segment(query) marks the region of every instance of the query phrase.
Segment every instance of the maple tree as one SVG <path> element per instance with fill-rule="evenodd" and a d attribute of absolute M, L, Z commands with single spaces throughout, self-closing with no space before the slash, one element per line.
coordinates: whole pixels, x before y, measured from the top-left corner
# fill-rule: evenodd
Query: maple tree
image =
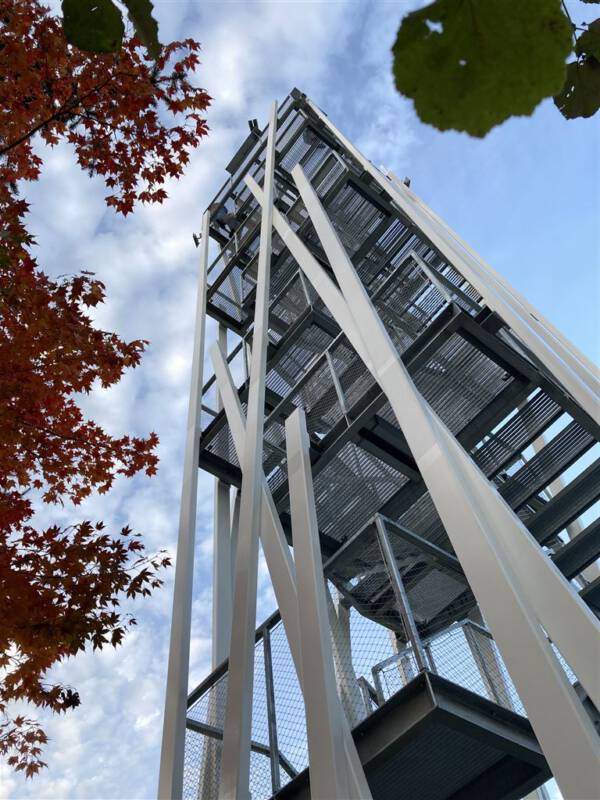
<path fill-rule="evenodd" d="M 121 49 L 113 53 L 86 53 L 67 44 L 60 20 L 36 0 L 0 0 L 0 399 L 0 598 L 3 614 L 0 630 L 0 752 L 11 765 L 31 776 L 45 764 L 40 758 L 47 735 L 37 722 L 22 715 L 11 715 L 11 703 L 23 700 L 59 713 L 80 704 L 75 688 L 46 682 L 51 666 L 87 647 L 118 646 L 134 618 L 120 610 L 120 599 L 147 595 L 161 584 L 160 571 L 171 562 L 164 551 L 148 556 L 141 537 L 127 528 L 108 534 L 102 522 L 80 521 L 68 527 L 36 528 L 34 514 L 37 503 L 79 503 L 94 491 L 107 492 L 118 475 L 155 474 L 157 435 L 112 437 L 83 414 L 77 399 L 95 386 L 110 387 L 119 381 L 125 370 L 138 366 L 147 341 L 123 341 L 117 334 L 96 329 L 91 318 L 92 309 L 105 300 L 105 286 L 88 271 L 54 281 L 41 270 L 32 254 L 35 242 L 26 227 L 27 203 L 19 193 L 23 181 L 36 181 L 44 164 L 37 141 L 52 146 L 63 140 L 71 144 L 79 165 L 91 175 L 102 175 L 109 192 L 105 203 L 126 216 L 137 202 L 161 202 L 166 198 L 165 181 L 181 176 L 191 153 L 208 130 L 201 113 L 211 102 L 207 93 L 189 80 L 197 65 L 199 44 L 190 39 L 165 45 L 154 62 L 136 37 L 124 37 Z"/>

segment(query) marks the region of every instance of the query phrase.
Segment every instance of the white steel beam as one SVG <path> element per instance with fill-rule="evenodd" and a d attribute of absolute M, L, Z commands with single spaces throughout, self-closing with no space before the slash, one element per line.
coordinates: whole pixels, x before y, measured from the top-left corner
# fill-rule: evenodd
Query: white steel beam
<path fill-rule="evenodd" d="M 258 260 L 252 355 L 248 402 L 248 420 L 243 459 L 239 535 L 236 558 L 232 625 L 219 800 L 249 800 L 249 777 L 254 663 L 254 637 L 256 618 L 256 600 L 259 534 L 261 522 L 261 488 L 264 417 L 266 354 L 267 347 L 272 225 L 277 108 L 276 101 L 272 105 L 266 150 L 264 190 L 266 201 L 262 209 L 260 241 Z"/>
<path fill-rule="evenodd" d="M 276 599 L 281 615 L 300 686 L 302 686 L 302 673 L 300 651 L 300 627 L 295 568 L 272 496 L 266 480 L 262 472 L 262 523 L 260 537 Z M 244 450 L 246 422 L 239 398 L 226 359 L 216 342 L 211 349 L 211 358 L 233 441 L 239 459 Z M 368 800 L 371 796 L 352 738 L 349 726 L 345 718 L 341 722 L 344 731 L 345 747 L 353 788 L 353 797 Z"/>
<path fill-rule="evenodd" d="M 241 492 L 237 488 L 235 491 L 231 512 L 231 524 L 230 541 L 231 553 L 230 557 L 231 577 L 231 588 L 233 586 L 235 571 L 235 562 L 237 549 L 237 545 L 239 533 L 239 523 Z"/>
<path fill-rule="evenodd" d="M 479 268 L 479 274 L 486 278 L 491 278 L 499 285 L 504 288 L 513 302 L 524 309 L 532 317 L 534 325 L 537 321 L 546 331 L 549 336 L 557 340 L 561 346 L 567 350 L 584 371 L 592 374 L 596 381 L 600 381 L 600 369 L 585 354 L 532 305 L 499 273 L 491 266 L 441 218 L 392 172 L 388 170 L 385 175 L 394 182 L 396 189 L 403 193 L 415 203 L 459 245 L 472 258 Z"/>
<path fill-rule="evenodd" d="M 190 395 L 186 433 L 185 453 L 175 574 L 171 629 L 158 791 L 159 800 L 179 800 L 182 796 L 189 666 L 194 553 L 196 518 L 201 400 L 205 329 L 208 253 L 210 216 L 207 210 L 203 216 L 195 326 Z"/>
<path fill-rule="evenodd" d="M 352 660 L 352 647 L 350 617 L 350 609 L 343 604 L 339 595 L 334 602 L 328 587 L 326 585 L 327 602 L 335 668 L 339 694 L 342 705 L 351 727 L 355 727 L 364 717 L 364 705 Z"/>
<path fill-rule="evenodd" d="M 489 518 L 511 559 L 513 569 L 519 577 L 540 621 L 579 679 L 594 703 L 600 704 L 600 675 L 596 667 L 600 654 L 598 620 L 568 582 L 544 554 L 535 540 L 434 414 L 435 420 L 446 432 L 455 451 L 476 476 L 477 484 L 497 511 Z M 386 377 L 393 363 L 398 362 L 411 386 L 416 391 L 365 291 L 315 192 L 297 165 L 292 172 L 335 273 L 341 268 L 353 285 L 352 302 L 348 303 L 344 296 L 280 213 L 274 210 L 273 221 L 276 230 L 313 285 L 363 361 L 385 390 L 384 382 L 377 377 L 377 360 L 363 342 L 360 330 L 368 330 L 371 341 L 373 324 L 368 321 L 370 316 L 375 315 L 380 340 L 390 354 L 385 369 Z M 246 183 L 259 202 L 263 202 L 263 193 L 251 177 L 246 177 Z M 367 301 L 366 313 L 361 321 L 357 312 L 356 293 Z M 503 525 L 498 522 L 498 513 L 505 521 Z M 535 589 L 530 584 L 535 574 Z M 340 276 L 335 274 L 341 287 Z M 424 402 L 417 391 L 418 400 Z M 433 413 L 426 403 L 429 414 Z M 381 350 L 374 352 L 380 356 Z"/>
<path fill-rule="evenodd" d="M 595 421 L 600 419 L 600 382 L 597 371 L 580 352 L 511 287 L 467 246 L 438 218 L 405 186 L 388 179 L 339 131 L 322 111 L 310 101 L 306 102 L 325 125 L 361 165 L 389 195 L 401 211 L 411 219 L 442 254 L 477 290 L 490 308 L 498 313 L 524 343 L 561 383 L 566 390 Z"/>
<path fill-rule="evenodd" d="M 215 477 L 214 494 L 214 521 L 213 564 L 213 597 L 212 620 L 212 668 L 214 669 L 228 656 L 231 631 L 232 607 L 232 575 L 231 552 L 230 511 L 230 499 L 229 486 L 219 479 Z"/>
<path fill-rule="evenodd" d="M 529 535 L 416 390 L 369 299 L 317 197 L 298 166 L 293 175 L 343 292 L 343 296 L 318 264 L 314 281 L 310 278 L 315 266 L 297 246 L 297 238 L 283 219 L 274 214 L 274 224 L 294 254 L 291 243 L 301 256 L 299 263 L 353 344 L 360 329 L 369 333 L 356 349 L 367 355 L 367 364 L 389 399 L 471 585 L 496 638 L 549 761 L 566 796 L 593 796 L 600 779 L 600 751 L 597 734 L 556 658 L 532 608 L 523 598 L 536 598 L 540 591 L 529 591 L 516 562 L 536 559 L 536 590 L 554 587 L 553 607 L 579 613 L 575 620 L 580 647 L 587 633 L 591 636 L 586 656 L 597 652 L 598 625 L 566 582 L 551 583 L 558 576 L 541 565 L 547 560 Z M 565 631 L 565 616 L 557 622 L 547 618 L 548 627 L 560 628 L 561 650 L 574 669 L 573 660 L 582 668 L 576 673 L 590 695 L 598 682 L 593 673 L 597 661 L 578 658 L 572 647 L 573 636 Z M 513 540 L 516 526 L 520 535 L 516 552 L 502 531 L 507 525 Z M 564 746 L 565 739 L 571 743 L 568 752 Z"/>
<path fill-rule="evenodd" d="M 279 608 L 285 627 L 294 660 L 300 656 L 295 650 L 299 637 L 298 614 L 294 563 L 267 483 L 261 468 L 262 498 L 262 522 L 260 532 L 261 541 Z M 216 379 L 218 385 L 234 446 L 239 460 L 243 456 L 246 433 L 246 422 L 238 394 L 225 358 L 216 342 L 210 352 Z"/>
<path fill-rule="evenodd" d="M 231 633 L 233 573 L 230 510 L 230 486 L 218 478 L 214 478 L 213 512 L 212 616 L 212 637 L 211 662 L 213 671 L 228 657 Z M 202 756 L 201 779 L 199 783 L 198 799 L 211 798 L 218 792 L 218 782 L 222 745 L 220 741 L 207 738 Z M 225 698 L 218 685 L 211 688 L 208 702 L 207 723 L 222 729 L 225 710 Z M 227 353 L 227 330 L 224 325 L 218 324 L 217 339 L 223 351 Z M 222 400 L 216 386 L 216 412 L 222 411 Z"/>
<path fill-rule="evenodd" d="M 214 484 L 213 552 L 212 659 L 213 670 L 228 657 L 231 633 L 232 603 L 232 551 L 230 509 L 230 494 L 229 485 L 215 477 Z M 217 337 L 222 350 L 227 353 L 227 329 L 219 323 Z M 222 410 L 222 402 L 217 386 L 217 412 Z"/>
<path fill-rule="evenodd" d="M 310 463 L 309 446 L 304 411 L 298 407 L 286 421 L 287 465 L 298 600 L 302 612 L 300 616 L 300 643 L 309 758 L 311 797 L 315 800 L 347 800 L 352 796 L 341 721 L 343 713 L 337 692 L 331 638 L 329 629 L 324 579 Z"/>

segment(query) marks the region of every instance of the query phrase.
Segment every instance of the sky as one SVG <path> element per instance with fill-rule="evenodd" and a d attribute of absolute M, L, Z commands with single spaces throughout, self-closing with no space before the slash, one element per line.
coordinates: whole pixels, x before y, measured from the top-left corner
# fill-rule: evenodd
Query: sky
<path fill-rule="evenodd" d="M 530 118 L 515 118 L 496 128 L 483 141 L 453 132 L 440 133 L 419 122 L 410 102 L 399 96 L 392 85 L 390 48 L 403 13 L 423 3 L 356 0 L 287 2 L 154 0 L 162 41 L 191 36 L 202 43 L 202 61 L 196 80 L 214 99 L 207 115 L 211 133 L 194 153 L 185 177 L 168 186 L 169 198 L 162 206 L 141 207 L 124 220 L 105 207 L 103 182 L 80 171 L 68 144 L 44 152 L 44 177 L 25 191 L 32 208 L 28 225 L 37 238 L 38 263 L 53 276 L 89 269 L 107 284 L 107 303 L 96 314 L 97 325 L 126 337 L 152 341 L 142 365 L 110 390 L 96 390 L 82 402 L 86 411 L 112 434 L 158 432 L 161 462 L 158 477 L 119 481 L 108 496 L 90 498 L 83 506 L 45 509 L 45 519 L 67 524 L 82 518 L 102 519 L 113 529 L 126 524 L 143 533 L 149 550 L 175 550 L 191 362 L 198 255 L 191 234 L 200 230 L 202 212 L 226 178 L 224 167 L 248 133 L 247 120 L 257 118 L 264 125 L 272 99 L 282 100 L 294 85 L 306 93 L 373 162 L 411 179 L 411 188 L 593 360 L 600 356 L 600 251 L 598 224 L 600 217 L 600 119 L 565 121 L 549 100 L 542 103 Z M 162 590 L 133 606 L 139 625 L 119 649 L 85 653 L 59 666 L 50 677 L 73 685 L 80 693 L 82 706 L 59 718 L 39 714 L 51 739 L 44 754 L 49 767 L 31 782 L 0 766 L 0 798 L 123 800 L 156 797 L 173 578 L 172 569 Z M 210 671 L 212 477 L 200 474 L 190 675 L 190 689 Z M 273 608 L 273 595 L 264 567 L 259 580 L 259 616 L 264 617 Z M 576 20 L 592 19 L 593 10 L 579 2 L 567 3 Z M 208 322 L 208 344 L 214 336 L 214 323 Z"/>

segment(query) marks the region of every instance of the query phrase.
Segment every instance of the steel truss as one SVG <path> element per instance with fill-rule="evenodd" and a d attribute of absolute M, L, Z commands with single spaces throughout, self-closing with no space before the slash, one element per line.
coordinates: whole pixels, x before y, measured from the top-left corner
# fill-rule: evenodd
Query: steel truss
<path fill-rule="evenodd" d="M 567 798 L 599 796 L 600 610 L 600 519 L 580 521 L 600 496 L 599 380 L 596 368 L 402 182 L 374 167 L 310 100 L 295 89 L 279 108 L 274 103 L 268 128 L 251 133 L 227 168 L 231 176 L 204 215 L 196 329 L 159 790 L 160 798 L 308 797 L 304 768 L 310 768 L 310 797 L 344 799 L 390 796 L 386 780 L 415 781 L 423 798 L 460 796 L 519 797 L 541 785 L 552 771 Z M 213 673 L 187 698 L 197 467 L 215 474 Z M 255 632 L 259 539 L 280 611 Z M 210 351 L 215 374 L 202 383 L 205 315 L 219 322 L 219 338 Z M 467 737 L 462 758 L 441 726 L 440 719 Z M 219 244 L 219 255 L 209 264 L 209 235 Z M 452 760 L 452 769 L 439 766 L 440 751 Z M 431 701 L 444 715 L 421 711 Z M 420 776 L 408 775 L 418 761 Z"/>

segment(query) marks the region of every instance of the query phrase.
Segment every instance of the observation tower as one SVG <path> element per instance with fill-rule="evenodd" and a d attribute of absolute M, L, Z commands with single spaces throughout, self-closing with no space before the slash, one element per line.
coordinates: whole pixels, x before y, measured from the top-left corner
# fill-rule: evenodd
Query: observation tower
<path fill-rule="evenodd" d="M 196 324 L 160 777 L 159 797 L 195 800 L 351 800 L 487 800 L 532 797 L 552 774 L 569 800 L 600 798 L 600 570 L 600 476 L 599 375 L 593 364 L 417 197 L 407 181 L 374 166 L 306 95 L 294 89 L 262 128 L 251 120 L 249 135 L 227 166 L 228 179 L 203 215 Z M 187 695 L 198 470 L 214 475 L 213 672 Z M 256 629 L 256 596 L 260 541 L 279 609 Z M 217 339 L 205 355 L 206 316 L 217 322 Z"/>

